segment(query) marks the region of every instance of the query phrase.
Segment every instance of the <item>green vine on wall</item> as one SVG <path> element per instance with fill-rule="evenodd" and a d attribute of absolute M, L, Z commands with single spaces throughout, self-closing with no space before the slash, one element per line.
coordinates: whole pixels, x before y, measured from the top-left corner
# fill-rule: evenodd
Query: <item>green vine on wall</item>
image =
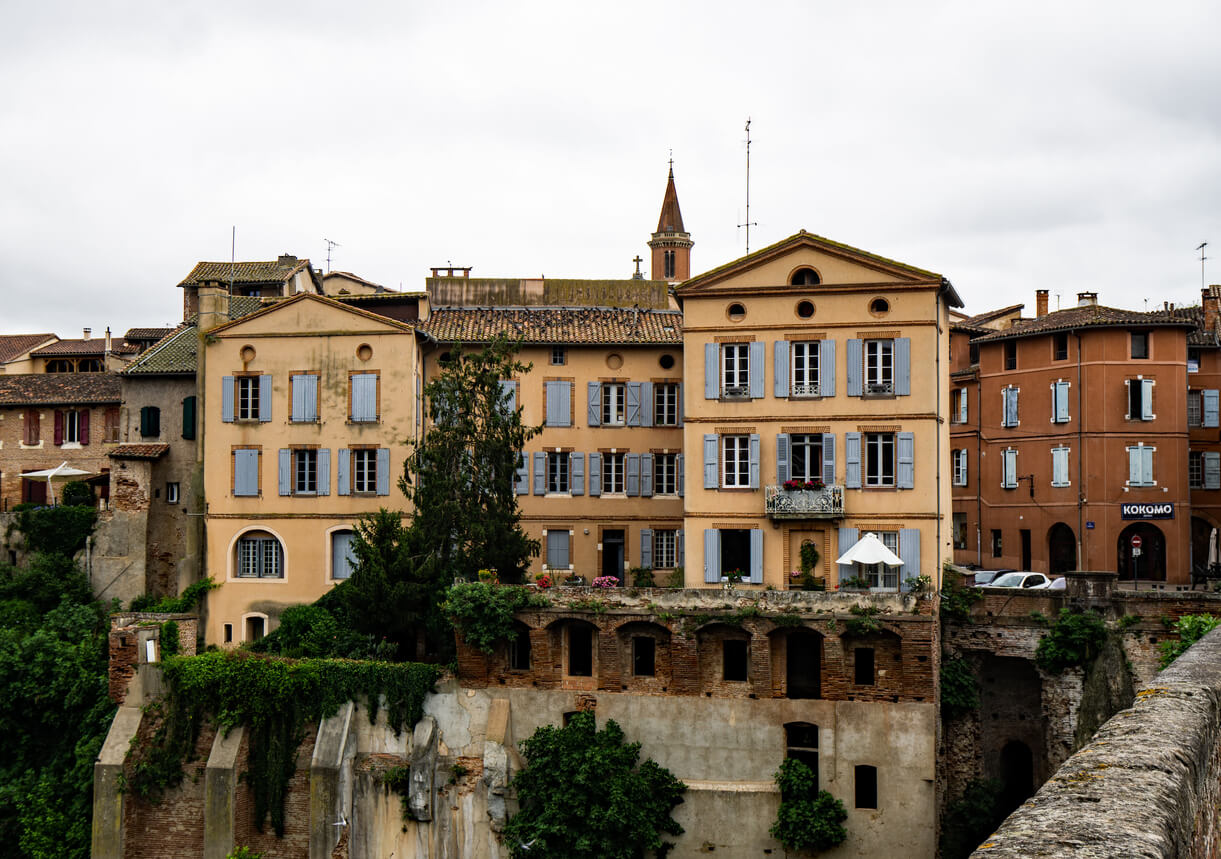
<path fill-rule="evenodd" d="M 547 598 L 522 586 L 505 586 L 482 582 L 466 582 L 453 585 L 447 593 L 441 608 L 466 643 L 490 655 L 499 641 L 510 640 L 515 636 L 514 613 L 530 608 L 543 608 L 551 604 Z"/>
<path fill-rule="evenodd" d="M 221 586 L 209 577 L 189 585 L 178 597 L 165 597 L 158 599 L 148 594 L 137 596 L 132 601 L 130 610 L 134 612 L 166 613 L 177 614 L 193 612 L 203 599 L 206 593 Z"/>
<path fill-rule="evenodd" d="M 1164 640 L 1160 645 L 1161 654 L 1160 667 L 1165 668 L 1181 655 L 1197 641 L 1221 624 L 1221 619 L 1210 615 L 1203 614 L 1199 615 L 1183 615 L 1174 624 L 1173 628 L 1179 635 L 1179 640 Z"/>
<path fill-rule="evenodd" d="M 943 618 L 959 622 L 967 622 L 972 606 L 984 598 L 984 592 L 978 588 L 963 586 L 961 575 L 947 570 L 943 574 L 943 583 L 941 592 L 940 611 Z"/>
<path fill-rule="evenodd" d="M 1046 634 L 1041 638 L 1037 648 L 1035 660 L 1039 667 L 1050 673 L 1059 674 L 1068 668 L 1085 665 L 1096 657 L 1106 640 L 1106 627 L 1100 615 L 1093 611 L 1076 613 L 1067 608 L 1062 608 Z"/>
<path fill-rule="evenodd" d="M 97 520 L 97 510 L 91 506 L 71 506 L 62 505 L 53 507 L 17 507 L 17 527 L 24 536 L 26 549 L 31 552 L 59 552 L 70 556 L 84 547 L 87 538 L 92 532 Z"/>
<path fill-rule="evenodd" d="M 182 765 L 191 758 L 204 718 L 211 717 L 224 732 L 240 724 L 250 730 L 248 779 L 253 793 L 255 826 L 261 832 L 268 814 L 277 835 L 284 835 L 284 799 L 306 723 L 333 716 L 344 702 L 365 699 L 370 723 L 375 721 L 384 695 L 389 726 L 398 734 L 421 718 L 425 696 L 432 691 L 441 670 L 433 665 L 323 659 L 293 660 L 261 656 L 239 651 L 215 652 L 193 657 L 170 657 L 161 664 L 168 693 L 148 710 L 157 725 L 151 740 L 142 746 L 134 743 L 128 754 L 126 780 L 129 789 L 139 797 L 154 802 L 183 779 Z"/>
<path fill-rule="evenodd" d="M 858 636 L 872 634 L 880 631 L 884 628 L 876 616 L 881 612 L 877 606 L 863 606 L 852 605 L 849 610 L 853 617 L 845 621 L 845 629 L 849 634 Z"/>
<path fill-rule="evenodd" d="M 941 706 L 943 715 L 947 718 L 954 718 L 978 708 L 980 703 L 978 682 L 969 662 L 963 657 L 942 660 L 940 671 Z"/>

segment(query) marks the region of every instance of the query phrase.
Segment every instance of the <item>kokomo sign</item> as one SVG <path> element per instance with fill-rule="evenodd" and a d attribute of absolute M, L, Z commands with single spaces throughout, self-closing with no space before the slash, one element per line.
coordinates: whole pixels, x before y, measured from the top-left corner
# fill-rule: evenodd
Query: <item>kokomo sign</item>
<path fill-rule="evenodd" d="M 1129 503 L 1121 504 L 1121 518 L 1125 520 L 1142 519 L 1174 519 L 1174 502 L 1149 504 L 1145 503 Z"/>

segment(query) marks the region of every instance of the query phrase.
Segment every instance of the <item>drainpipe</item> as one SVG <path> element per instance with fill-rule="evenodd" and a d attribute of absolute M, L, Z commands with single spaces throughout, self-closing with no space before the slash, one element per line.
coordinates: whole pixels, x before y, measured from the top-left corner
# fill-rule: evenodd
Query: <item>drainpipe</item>
<path fill-rule="evenodd" d="M 976 385 L 977 395 L 976 420 L 977 462 L 975 472 L 977 476 L 977 566 L 982 568 L 982 485 L 982 382 L 977 369 Z"/>
<path fill-rule="evenodd" d="M 1084 444 L 1084 415 L 1082 403 L 1082 375 L 1081 336 L 1079 331 L 1074 328 L 1073 332 L 1077 347 L 1077 384 L 1078 437 L 1078 518 L 1077 541 L 1077 570 L 1083 569 L 1084 563 L 1084 505 L 1085 501 L 1083 475 L 1085 449 Z"/>
<path fill-rule="evenodd" d="M 940 337 L 942 332 L 940 315 L 943 291 L 939 288 L 934 294 L 935 308 L 936 400 L 936 460 L 938 464 L 936 482 L 937 509 L 936 530 L 936 555 L 934 559 L 936 565 L 937 575 L 934 581 L 940 582 L 942 569 L 941 553 L 942 549 L 942 479 L 940 466 L 941 436 L 944 415 L 941 410 L 940 385 L 940 355 Z"/>

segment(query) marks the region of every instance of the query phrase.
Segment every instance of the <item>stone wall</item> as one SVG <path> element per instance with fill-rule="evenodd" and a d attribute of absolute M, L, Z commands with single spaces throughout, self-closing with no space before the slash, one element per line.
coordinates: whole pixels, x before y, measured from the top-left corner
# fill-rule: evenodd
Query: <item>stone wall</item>
<path fill-rule="evenodd" d="M 178 654 L 186 656 L 195 655 L 198 641 L 198 619 L 195 615 L 145 612 L 127 612 L 112 615 L 108 643 L 109 654 L 108 683 L 110 699 L 119 704 L 123 704 L 129 692 L 129 686 L 140 665 L 161 660 L 161 625 L 168 621 L 175 621 L 178 626 Z M 153 641 L 153 660 L 148 659 L 148 641 Z"/>

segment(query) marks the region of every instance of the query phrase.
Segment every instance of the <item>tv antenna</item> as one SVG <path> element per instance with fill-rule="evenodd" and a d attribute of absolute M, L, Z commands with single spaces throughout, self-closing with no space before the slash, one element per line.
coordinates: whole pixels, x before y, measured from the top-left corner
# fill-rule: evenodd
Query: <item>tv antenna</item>
<path fill-rule="evenodd" d="M 1204 241 L 1195 249 L 1200 253 L 1201 273 L 1201 288 L 1207 288 L 1204 263 L 1207 258 L 1203 250 L 1208 246 L 1208 242 Z"/>
<path fill-rule="evenodd" d="M 746 149 L 746 215 L 745 222 L 738 225 L 738 229 L 745 228 L 745 249 L 746 255 L 749 255 L 749 240 L 750 228 L 752 225 L 757 226 L 757 222 L 750 222 L 750 146 L 751 142 L 750 135 L 750 129 L 751 121 L 749 116 L 745 124 L 746 139 L 745 143 Z"/>
<path fill-rule="evenodd" d="M 332 260 L 332 249 L 341 245 L 337 242 L 324 238 L 323 240 L 327 246 L 327 273 L 330 273 Z"/>

